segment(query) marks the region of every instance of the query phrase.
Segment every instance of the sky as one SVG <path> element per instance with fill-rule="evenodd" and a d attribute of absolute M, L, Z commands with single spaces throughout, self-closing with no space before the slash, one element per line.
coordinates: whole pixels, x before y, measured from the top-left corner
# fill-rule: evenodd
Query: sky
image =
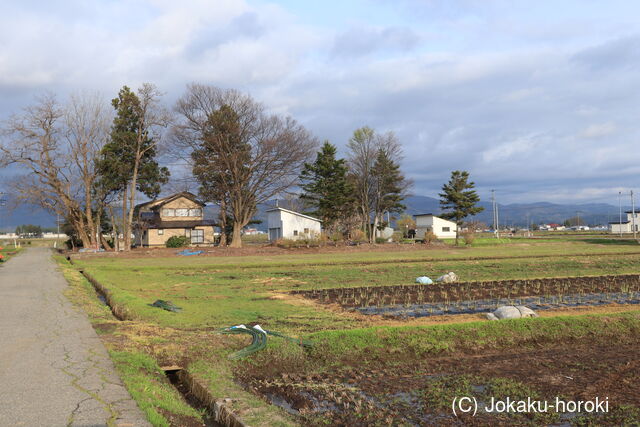
<path fill-rule="evenodd" d="M 125 84 L 133 88 L 150 81 L 163 90 L 166 104 L 171 106 L 189 83 L 196 82 L 246 91 L 273 112 L 293 116 L 319 139 L 335 143 L 344 157 L 346 144 L 355 129 L 367 125 L 381 132 L 394 131 L 404 146 L 403 171 L 414 180 L 413 194 L 436 197 L 452 170 L 468 170 L 482 199 L 487 200 L 493 188 L 500 203 L 554 202 L 559 203 L 618 202 L 618 192 L 638 189 L 640 173 L 639 129 L 640 79 L 640 3 L 627 1 L 410 0 L 180 0 L 23 0 L 0 3 L 0 120 L 18 112 L 45 91 L 54 92 L 62 99 L 78 91 L 99 91 L 108 101 Z"/>

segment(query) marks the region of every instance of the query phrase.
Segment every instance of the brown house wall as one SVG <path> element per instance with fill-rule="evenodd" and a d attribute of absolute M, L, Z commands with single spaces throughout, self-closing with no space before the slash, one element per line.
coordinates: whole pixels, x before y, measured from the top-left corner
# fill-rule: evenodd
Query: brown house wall
<path fill-rule="evenodd" d="M 161 206 L 158 210 L 161 219 L 170 221 L 173 220 L 202 220 L 204 216 L 185 216 L 177 217 L 165 216 L 163 215 L 164 209 L 177 209 L 181 208 L 194 209 L 201 209 L 201 212 L 203 212 L 203 208 L 198 204 L 186 198 L 182 197 Z"/>
<path fill-rule="evenodd" d="M 176 229 L 164 229 L 162 235 L 158 234 L 159 229 L 148 229 L 145 237 L 142 242 L 143 246 L 165 246 L 167 240 L 173 236 L 186 236 L 186 229 L 182 228 Z M 196 226 L 195 229 L 204 229 L 204 243 L 200 244 L 193 244 L 196 245 L 213 245 L 215 241 L 214 228 L 213 226 Z"/>
<path fill-rule="evenodd" d="M 204 215 L 204 210 L 201 205 L 185 197 L 181 197 L 158 207 L 156 215 L 163 221 L 203 221 L 203 215 L 199 216 L 164 216 L 164 209 L 200 209 Z M 167 240 L 173 236 L 185 236 L 187 228 L 169 228 L 161 229 L 164 234 L 159 234 L 160 229 L 150 228 L 142 236 L 141 241 L 137 241 L 143 246 L 165 246 Z M 200 229 L 204 230 L 204 243 L 194 244 L 195 245 L 213 245 L 215 241 L 214 227 L 210 225 L 205 225 L 201 226 L 196 226 L 195 229 Z"/>

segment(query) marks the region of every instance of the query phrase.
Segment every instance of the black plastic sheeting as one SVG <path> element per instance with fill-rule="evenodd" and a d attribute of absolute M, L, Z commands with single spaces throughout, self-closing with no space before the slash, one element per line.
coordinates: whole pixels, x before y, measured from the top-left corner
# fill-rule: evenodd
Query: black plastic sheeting
<path fill-rule="evenodd" d="M 518 297 L 509 299 L 490 299 L 452 302 L 448 304 L 447 303 L 400 305 L 376 307 L 372 306 L 353 309 L 365 315 L 382 315 L 398 317 L 421 317 L 456 314 L 470 314 L 488 312 L 505 305 L 522 305 L 534 310 L 540 310 L 587 306 L 595 306 L 613 304 L 640 304 L 640 292 L 620 292 L 616 293 L 576 294 L 557 296 Z"/>

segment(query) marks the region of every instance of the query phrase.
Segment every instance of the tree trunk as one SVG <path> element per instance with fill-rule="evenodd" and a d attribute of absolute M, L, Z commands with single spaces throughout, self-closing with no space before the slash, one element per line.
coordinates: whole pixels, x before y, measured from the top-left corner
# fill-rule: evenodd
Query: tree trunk
<path fill-rule="evenodd" d="M 96 232 L 97 228 L 94 229 L 94 225 L 93 214 L 91 208 L 91 187 L 85 183 L 85 216 L 89 235 L 92 247 L 98 248 L 99 244 L 96 238 Z"/>
<path fill-rule="evenodd" d="M 241 248 L 242 246 L 241 234 L 241 230 L 244 225 L 241 221 L 235 220 L 233 222 L 233 231 L 231 245 L 230 243 L 229 247 L 237 248 Z"/>
<path fill-rule="evenodd" d="M 139 155 L 137 153 L 133 171 L 131 184 L 129 197 L 130 197 L 129 205 L 129 209 L 127 221 L 127 227 L 129 231 L 125 239 L 125 244 L 126 250 L 130 250 L 131 246 L 131 233 L 133 222 L 133 218 L 135 206 L 135 198 L 136 192 L 137 178 L 140 160 Z"/>
<path fill-rule="evenodd" d="M 220 203 L 219 223 L 220 229 L 220 237 L 219 246 L 227 246 L 227 234 L 226 229 L 227 225 L 226 202 L 227 201 L 223 200 Z"/>
<path fill-rule="evenodd" d="M 111 218 L 112 226 L 112 231 L 114 238 L 114 244 L 113 242 L 114 251 L 118 252 L 119 250 L 119 240 L 117 228 L 116 223 L 116 219 L 115 215 L 111 206 L 108 206 L 109 212 Z"/>
<path fill-rule="evenodd" d="M 123 194 L 122 209 L 122 217 L 123 225 L 122 223 L 123 243 L 123 250 L 126 251 L 130 250 L 130 246 L 127 248 L 127 233 L 129 233 L 127 221 L 127 186 L 125 186 Z"/>
<path fill-rule="evenodd" d="M 102 234 L 100 236 L 102 247 L 107 251 L 114 251 L 115 249 L 110 246 L 108 242 Z"/>
<path fill-rule="evenodd" d="M 87 234 L 87 231 L 84 225 L 83 221 L 77 218 L 78 217 L 73 214 L 71 215 L 76 216 L 76 218 L 69 218 L 72 223 L 73 227 L 76 231 L 78 235 L 78 237 L 82 242 L 84 248 L 91 248 L 91 240 Z"/>
<path fill-rule="evenodd" d="M 379 222 L 379 217 L 377 213 L 376 213 L 374 217 L 374 220 L 372 228 L 372 243 L 376 242 L 376 236 L 378 229 Z"/>

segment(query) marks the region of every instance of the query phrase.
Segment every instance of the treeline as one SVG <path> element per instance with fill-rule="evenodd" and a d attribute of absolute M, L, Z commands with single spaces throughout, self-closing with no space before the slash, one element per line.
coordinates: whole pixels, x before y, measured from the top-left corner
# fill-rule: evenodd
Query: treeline
<path fill-rule="evenodd" d="M 321 146 L 313 135 L 291 117 L 270 113 L 249 95 L 233 90 L 198 84 L 191 84 L 171 109 L 162 102 L 163 95 L 153 84 L 144 84 L 135 91 L 125 85 L 109 104 L 96 95 L 76 95 L 61 103 L 53 94 L 46 94 L 4 124 L 0 146 L 0 166 L 19 164 L 26 173 L 7 183 L 19 201 L 37 205 L 65 219 L 64 230 L 78 246 L 110 248 L 114 245 L 103 237 L 124 235 L 124 250 L 130 250 L 135 223 L 135 204 L 142 196 L 155 199 L 170 179 L 169 163 L 186 167 L 190 173 L 179 190 L 195 188 L 202 199 L 219 207 L 218 225 L 223 232 L 220 244 L 241 247 L 241 229 L 249 224 L 259 205 L 300 187 L 307 211 L 321 218 L 326 231 L 346 236 L 359 230 L 370 240 L 374 239 L 376 230 L 387 225 L 383 216 L 404 211 L 402 202 L 411 186 L 400 169 L 403 148 L 394 133 L 379 133 L 368 127 L 357 129 L 347 143 L 348 155 L 345 159 L 337 157 L 336 147 L 327 141 Z"/>
<path fill-rule="evenodd" d="M 156 198 L 170 178 L 170 168 L 160 164 L 160 157 L 170 163 L 184 162 L 193 174 L 186 186 L 197 187 L 201 198 L 219 206 L 219 225 L 222 230 L 231 230 L 229 238 L 223 233 L 222 245 L 241 246 L 240 232 L 251 220 L 259 204 L 280 196 L 300 184 L 301 172 L 305 185 L 305 196 L 312 206 L 321 199 L 322 190 L 331 193 L 329 205 L 325 199 L 316 208 L 329 227 L 347 231 L 356 221 L 364 229 L 370 228 L 369 214 L 373 212 L 374 226 L 380 222 L 382 211 L 398 211 L 407 183 L 399 173 L 400 145 L 392 134 L 378 135 L 370 128 L 357 130 L 349 144 L 351 152 L 347 167 L 344 160 L 333 159 L 336 163 L 326 167 L 337 169 L 343 183 L 329 182 L 333 177 L 324 173 L 322 164 L 310 162 L 319 145 L 316 138 L 292 118 L 270 113 L 250 96 L 237 91 L 197 84 L 190 85 L 171 110 L 162 103 L 162 93 L 152 84 L 143 84 L 136 92 L 124 86 L 109 105 L 96 95 L 76 95 L 61 103 L 53 94 L 45 94 L 24 110 L 12 116 L 3 127 L 0 166 L 19 164 L 26 173 L 6 183 L 19 201 L 37 205 L 65 219 L 65 229 L 81 246 L 109 248 L 113 246 L 103 238 L 105 233 L 124 235 L 124 249 L 129 250 L 135 223 L 134 208 L 139 197 Z M 318 154 L 318 158 L 327 157 L 328 142 Z"/>
<path fill-rule="evenodd" d="M 377 230 L 389 225 L 384 218 L 385 213 L 400 213 L 406 208 L 402 203 L 411 185 L 411 181 L 407 180 L 401 171 L 399 163 L 402 156 L 402 147 L 393 133 L 379 134 L 367 126 L 355 131 L 348 143 L 348 158 L 336 158 L 337 148 L 326 140 L 313 163 L 306 163 L 300 176 L 302 192 L 301 198 L 309 208 L 308 213 L 316 216 L 322 220 L 325 232 L 332 234 L 338 233 L 347 238 L 356 231 L 362 231 L 371 242 L 375 237 Z"/>

